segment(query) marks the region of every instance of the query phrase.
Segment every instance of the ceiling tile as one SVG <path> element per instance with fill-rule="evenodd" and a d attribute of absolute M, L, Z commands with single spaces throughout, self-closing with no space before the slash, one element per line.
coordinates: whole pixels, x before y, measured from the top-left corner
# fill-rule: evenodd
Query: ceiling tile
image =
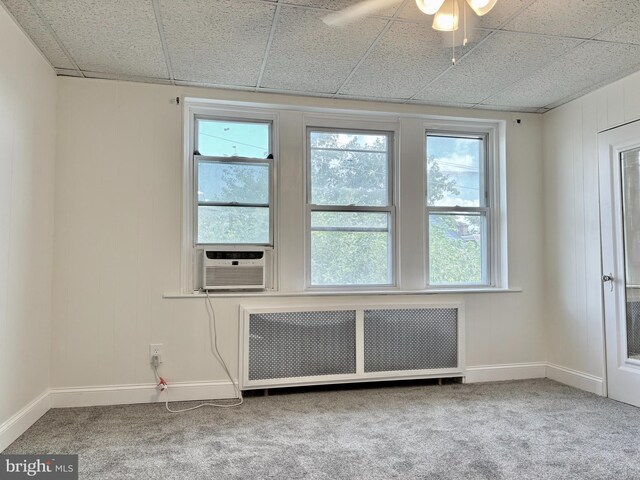
<path fill-rule="evenodd" d="M 97 0 L 67 0 L 63 2 L 43 0 L 33 0 L 80 68 L 84 70 L 151 77 L 168 77 L 162 48 L 151 2 L 142 2 L 134 0 L 113 0 L 108 2 Z"/>
<path fill-rule="evenodd" d="M 326 26 L 321 19 L 325 12 L 293 7 L 286 7 L 282 9 L 266 66 L 262 83 L 263 87 L 297 91 L 335 93 L 351 72 L 358 62 L 387 24 L 387 20 L 376 18 L 366 18 L 341 28 Z"/>
<path fill-rule="evenodd" d="M 472 18 L 478 19 L 477 26 L 484 28 L 497 28 L 526 6 L 533 0 L 500 0 L 489 13 L 479 18 L 472 12 L 470 8 L 467 11 L 469 15 L 468 19 L 470 23 Z M 433 16 L 425 14 L 418 9 L 415 1 L 411 0 L 404 6 L 399 15 L 399 18 L 428 23 L 430 26 L 433 21 Z"/>
<path fill-rule="evenodd" d="M 640 46 L 591 41 L 584 43 L 570 52 L 566 55 L 547 65 L 532 75 L 494 96 L 483 103 L 489 105 L 497 105 L 527 107 L 543 107 L 551 105 L 556 105 L 575 96 L 596 88 L 604 83 L 608 83 L 637 68 L 640 63 Z"/>
<path fill-rule="evenodd" d="M 504 28 L 510 30 L 586 38 L 591 38 L 610 26 L 621 23 L 631 16 L 640 15 L 640 2 L 636 0 L 542 0 L 537 0 Z"/>
<path fill-rule="evenodd" d="M 601 34 L 596 37 L 596 39 L 608 41 L 635 44 L 640 46 L 640 16 L 638 16 L 628 21 L 616 24 Z"/>
<path fill-rule="evenodd" d="M 34 42 L 55 68 L 76 69 L 64 52 L 27 0 L 2 0 L 7 8 Z"/>
<path fill-rule="evenodd" d="M 495 32 L 443 75 L 426 88 L 416 97 L 425 100 L 471 103 L 478 103 L 531 73 L 543 65 L 579 44 L 580 40 L 505 32 Z"/>
<path fill-rule="evenodd" d="M 340 93 L 376 97 L 409 98 L 444 71 L 451 66 L 452 49 L 445 44 L 449 41 L 449 35 L 444 36 L 424 23 L 415 23 L 395 22 L 374 50 L 357 70 Z M 458 49 L 458 56 L 463 55 L 463 49 Z M 479 31 L 479 35 L 487 34 Z"/>
<path fill-rule="evenodd" d="M 175 78 L 188 81 L 211 83 L 221 85 L 256 86 L 276 8 L 273 3 L 237 0 L 161 0 L 162 19 Z"/>

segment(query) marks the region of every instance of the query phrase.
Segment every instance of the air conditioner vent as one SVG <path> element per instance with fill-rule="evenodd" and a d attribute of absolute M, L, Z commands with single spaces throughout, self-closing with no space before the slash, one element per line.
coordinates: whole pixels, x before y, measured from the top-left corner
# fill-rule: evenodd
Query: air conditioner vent
<path fill-rule="evenodd" d="M 203 255 L 203 288 L 207 290 L 238 289 L 265 289 L 265 249 L 257 251 L 233 250 L 204 250 Z"/>
<path fill-rule="evenodd" d="M 263 284 L 263 267 L 246 267 L 232 266 L 228 267 L 222 266 L 211 266 L 205 268 L 205 282 L 208 287 L 239 286 L 254 286 Z"/>

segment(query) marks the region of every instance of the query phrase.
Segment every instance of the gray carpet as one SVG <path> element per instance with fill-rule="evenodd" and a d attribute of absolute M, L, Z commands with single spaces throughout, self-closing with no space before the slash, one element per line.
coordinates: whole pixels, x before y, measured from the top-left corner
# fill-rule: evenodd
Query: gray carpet
<path fill-rule="evenodd" d="M 233 479 L 248 478 L 373 479 L 406 478 L 451 479 L 640 479 L 640 409 L 589 394 L 546 379 L 488 384 L 408 386 L 296 393 L 249 398 L 239 409 L 202 409 L 182 414 L 169 414 L 160 404 L 63 409 L 51 410 L 3 453 L 79 453 L 81 479 Z"/>

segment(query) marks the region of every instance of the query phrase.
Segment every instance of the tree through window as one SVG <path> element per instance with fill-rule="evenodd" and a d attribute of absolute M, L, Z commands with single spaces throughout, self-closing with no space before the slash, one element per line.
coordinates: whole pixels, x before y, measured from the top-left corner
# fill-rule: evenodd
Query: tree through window
<path fill-rule="evenodd" d="M 490 273 L 488 269 L 488 218 L 490 214 L 486 161 L 486 135 L 480 135 L 427 133 L 426 140 L 426 210 L 428 230 L 428 285 L 489 285 Z"/>
<path fill-rule="evenodd" d="M 197 187 L 197 226 L 196 244 L 243 244 L 266 245 L 271 244 L 271 181 L 273 162 L 270 154 L 271 136 L 271 122 L 234 121 L 203 118 L 197 118 L 196 123 L 196 150 L 194 157 Z"/>
<path fill-rule="evenodd" d="M 312 128 L 308 130 L 308 216 L 310 251 L 308 257 L 311 286 L 393 285 L 393 230 L 395 211 L 393 203 L 392 174 L 392 134 L 388 132 L 349 131 Z"/>

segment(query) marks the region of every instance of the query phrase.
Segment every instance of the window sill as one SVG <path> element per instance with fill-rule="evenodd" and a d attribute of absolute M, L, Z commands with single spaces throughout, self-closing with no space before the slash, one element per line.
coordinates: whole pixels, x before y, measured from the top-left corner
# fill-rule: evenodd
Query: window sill
<path fill-rule="evenodd" d="M 483 288 L 471 288 L 457 289 L 453 288 L 441 289 L 417 290 L 381 290 L 377 291 L 373 290 L 352 291 L 323 291 L 288 292 L 266 291 L 234 292 L 209 292 L 210 298 L 231 298 L 242 297 L 246 298 L 271 297 L 307 297 L 330 296 L 396 296 L 419 295 L 454 294 L 481 294 L 504 293 L 519 293 L 523 292 L 522 288 L 504 288 L 487 287 Z M 207 297 L 202 293 L 185 294 L 177 293 L 165 293 L 162 298 L 169 299 L 202 298 Z"/>

